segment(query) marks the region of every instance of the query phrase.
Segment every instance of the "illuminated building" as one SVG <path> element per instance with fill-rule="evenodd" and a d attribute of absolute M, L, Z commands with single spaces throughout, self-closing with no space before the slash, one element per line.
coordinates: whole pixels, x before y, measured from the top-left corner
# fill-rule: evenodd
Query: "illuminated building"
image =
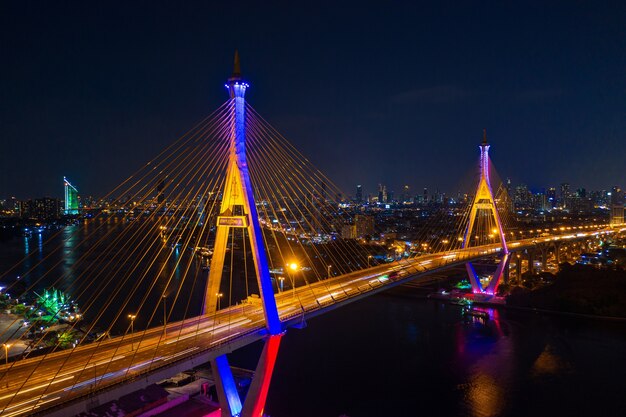
<path fill-rule="evenodd" d="M 611 198 L 610 200 L 611 204 L 610 221 L 610 225 L 620 225 L 624 223 L 624 196 L 619 186 L 614 186 L 610 194 Z"/>
<path fill-rule="evenodd" d="M 379 184 L 378 201 L 378 202 L 382 204 L 387 202 L 387 190 L 385 185 Z"/>
<path fill-rule="evenodd" d="M 355 229 L 356 237 L 360 238 L 369 235 L 374 235 L 375 220 L 373 216 L 361 215 L 360 214 L 355 216 Z"/>
<path fill-rule="evenodd" d="M 570 184 L 568 183 L 562 183 L 560 187 L 561 195 L 561 207 L 564 208 L 569 208 L 568 199 L 569 201 L 570 195 Z"/>
<path fill-rule="evenodd" d="M 77 189 L 64 177 L 64 215 L 75 215 L 79 214 L 79 210 L 78 193 Z"/>
<path fill-rule="evenodd" d="M 363 192 L 362 185 L 357 185 L 356 192 L 356 203 L 360 203 L 359 204 L 363 202 Z"/>
<path fill-rule="evenodd" d="M 401 202 L 405 204 L 406 204 L 411 202 L 410 189 L 409 185 L 405 185 L 403 188 L 403 193 L 401 198 Z"/>
<path fill-rule="evenodd" d="M 556 188 L 554 187 L 550 187 L 547 191 L 546 197 L 547 197 L 548 206 L 551 208 L 555 208 L 556 206 Z"/>
<path fill-rule="evenodd" d="M 61 206 L 59 199 L 45 197 L 39 199 L 22 201 L 20 211 L 23 218 L 39 220 L 52 220 L 60 218 Z"/>
<path fill-rule="evenodd" d="M 341 230 L 341 237 L 344 239 L 355 239 L 357 236 L 356 227 L 355 225 L 347 224 L 343 224 Z"/>

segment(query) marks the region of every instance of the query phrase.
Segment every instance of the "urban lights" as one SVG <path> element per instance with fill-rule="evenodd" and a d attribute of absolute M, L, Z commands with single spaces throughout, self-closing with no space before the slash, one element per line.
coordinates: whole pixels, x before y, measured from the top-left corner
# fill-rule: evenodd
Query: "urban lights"
<path fill-rule="evenodd" d="M 128 319 L 130 320 L 131 334 L 131 350 L 134 350 L 134 344 L 132 341 L 132 340 L 134 333 L 134 322 L 137 316 L 136 314 L 128 314 Z"/>
<path fill-rule="evenodd" d="M 297 263 L 293 262 L 287 265 L 287 270 L 292 272 L 288 274 L 292 283 L 292 294 L 295 299 L 295 277 L 293 274 L 299 270 L 299 266 Z"/>
<path fill-rule="evenodd" d="M 223 297 L 223 293 L 216 293 L 217 301 L 218 307 L 217 305 L 217 310 L 220 310 L 221 308 L 221 298 Z"/>
<path fill-rule="evenodd" d="M 3 345 L 5 352 L 5 364 L 8 364 L 8 351 L 11 346 L 11 344 L 5 343 L 3 343 Z"/>

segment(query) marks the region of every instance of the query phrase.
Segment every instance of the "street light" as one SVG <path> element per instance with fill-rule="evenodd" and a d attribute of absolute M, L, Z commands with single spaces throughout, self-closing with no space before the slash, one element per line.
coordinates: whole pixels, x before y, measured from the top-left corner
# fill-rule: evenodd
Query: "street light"
<path fill-rule="evenodd" d="M 368 255 L 367 260 L 367 265 L 369 269 L 370 266 L 370 260 L 372 257 L 372 255 Z"/>
<path fill-rule="evenodd" d="M 292 271 L 292 274 L 289 274 L 292 281 L 292 292 L 294 299 L 295 297 L 295 277 L 293 274 L 294 273 L 299 269 L 299 267 L 297 263 L 293 262 L 288 265 L 288 269 Z"/>
<path fill-rule="evenodd" d="M 167 295 L 163 294 L 162 296 L 163 304 L 163 309 L 164 327 L 164 337 L 167 337 L 167 328 L 166 330 L 167 325 L 167 321 L 166 306 Z"/>
<path fill-rule="evenodd" d="M 221 298 L 223 297 L 223 293 L 216 293 L 218 305 L 218 308 L 216 309 L 220 310 L 221 304 Z"/>
<path fill-rule="evenodd" d="M 327 268 L 327 278 L 330 278 L 330 272 L 332 265 L 328 265 Z"/>
<path fill-rule="evenodd" d="M 136 319 L 137 315 L 135 314 L 128 314 L 128 318 L 130 319 L 131 333 L 131 350 L 134 350 L 134 345 L 132 341 L 133 336 L 134 332 L 134 320 Z"/>
<path fill-rule="evenodd" d="M 3 343 L 3 345 L 5 352 L 5 364 L 8 364 L 8 350 L 11 345 L 12 344 Z"/>
<path fill-rule="evenodd" d="M 284 288 L 284 280 L 285 278 L 281 276 L 280 278 L 279 276 L 280 288 L 279 286 L 280 292 L 283 292 Z"/>

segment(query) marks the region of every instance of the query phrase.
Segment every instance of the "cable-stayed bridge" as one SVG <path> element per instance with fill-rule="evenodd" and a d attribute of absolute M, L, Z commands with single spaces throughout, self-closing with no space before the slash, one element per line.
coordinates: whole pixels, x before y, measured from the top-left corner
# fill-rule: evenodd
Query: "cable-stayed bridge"
<path fill-rule="evenodd" d="M 514 220 L 504 194 L 494 190 L 486 136 L 481 144 L 478 187 L 466 207 L 426 225 L 421 236 L 422 246 L 410 256 L 375 265 L 372 259 L 377 247 L 352 239 L 342 239 L 337 231 L 354 214 L 340 202 L 339 190 L 244 100 L 248 84 L 242 79 L 237 56 L 233 74 L 226 84 L 231 99 L 110 193 L 109 205 L 99 216 L 114 220 L 115 226 L 107 229 L 97 216 L 79 231 L 87 243 L 71 266 L 55 265 L 29 282 L 19 298 L 41 287 L 61 286 L 80 300 L 88 334 L 99 328 L 111 336 L 88 342 L 86 335 L 70 349 L 56 349 L 42 356 L 31 354 L 0 368 L 0 409 L 3 417 L 33 414 L 70 415 L 190 368 L 211 361 L 223 416 L 262 416 L 282 336 L 289 327 L 301 327 L 307 319 L 410 280 L 428 280 L 428 274 L 457 265 L 465 265 L 474 293 L 491 297 L 507 274 L 511 259 L 533 248 L 545 258 L 549 250 L 558 258 L 561 244 L 598 239 L 624 229 L 595 224 L 582 225 L 561 230 L 543 229 L 524 239 L 508 228 Z M 230 351 L 262 339 L 266 342 L 246 399 L 239 396 L 226 356 Z M 482 277 L 471 263 L 480 259 L 493 259 L 495 272 Z M 25 272 L 30 275 L 45 258 Z M 45 341 L 47 331 L 42 330 L 37 337 Z"/>

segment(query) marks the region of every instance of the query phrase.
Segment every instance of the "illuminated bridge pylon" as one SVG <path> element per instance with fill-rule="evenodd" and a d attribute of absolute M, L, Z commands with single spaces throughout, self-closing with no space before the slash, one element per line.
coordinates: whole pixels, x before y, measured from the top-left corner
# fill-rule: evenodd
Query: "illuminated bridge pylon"
<path fill-rule="evenodd" d="M 490 167 L 489 150 L 490 146 L 487 141 L 486 136 L 486 131 L 483 131 L 483 140 L 480 146 L 480 178 L 475 196 L 470 211 L 468 224 L 463 239 L 462 248 L 466 248 L 470 247 L 474 237 L 478 231 L 477 224 L 481 222 L 491 225 L 487 230 L 481 230 L 481 232 L 486 232 L 491 236 L 499 235 L 500 241 L 502 258 L 490 280 L 484 287 L 472 263 L 468 262 L 466 266 L 473 292 L 480 293 L 494 294 L 503 275 L 508 262 L 509 254 L 505 238 L 505 234 L 503 228 L 498 212 L 490 181 L 489 168 Z"/>
<path fill-rule="evenodd" d="M 228 166 L 219 215 L 217 221 L 215 242 L 208 280 L 205 291 L 204 314 L 213 315 L 217 309 L 219 293 L 230 229 L 235 228 L 243 228 L 247 230 L 250 242 L 258 285 L 260 290 L 268 335 L 252 382 L 244 403 L 240 399 L 235 382 L 226 355 L 219 356 L 211 362 L 223 417 L 258 417 L 262 415 L 277 354 L 283 332 L 273 291 L 266 252 L 249 173 L 246 153 L 245 92 L 249 86 L 242 78 L 240 68 L 239 55 L 235 51 L 234 70 L 226 85 L 229 91 L 231 104 L 230 127 L 230 146 Z"/>

